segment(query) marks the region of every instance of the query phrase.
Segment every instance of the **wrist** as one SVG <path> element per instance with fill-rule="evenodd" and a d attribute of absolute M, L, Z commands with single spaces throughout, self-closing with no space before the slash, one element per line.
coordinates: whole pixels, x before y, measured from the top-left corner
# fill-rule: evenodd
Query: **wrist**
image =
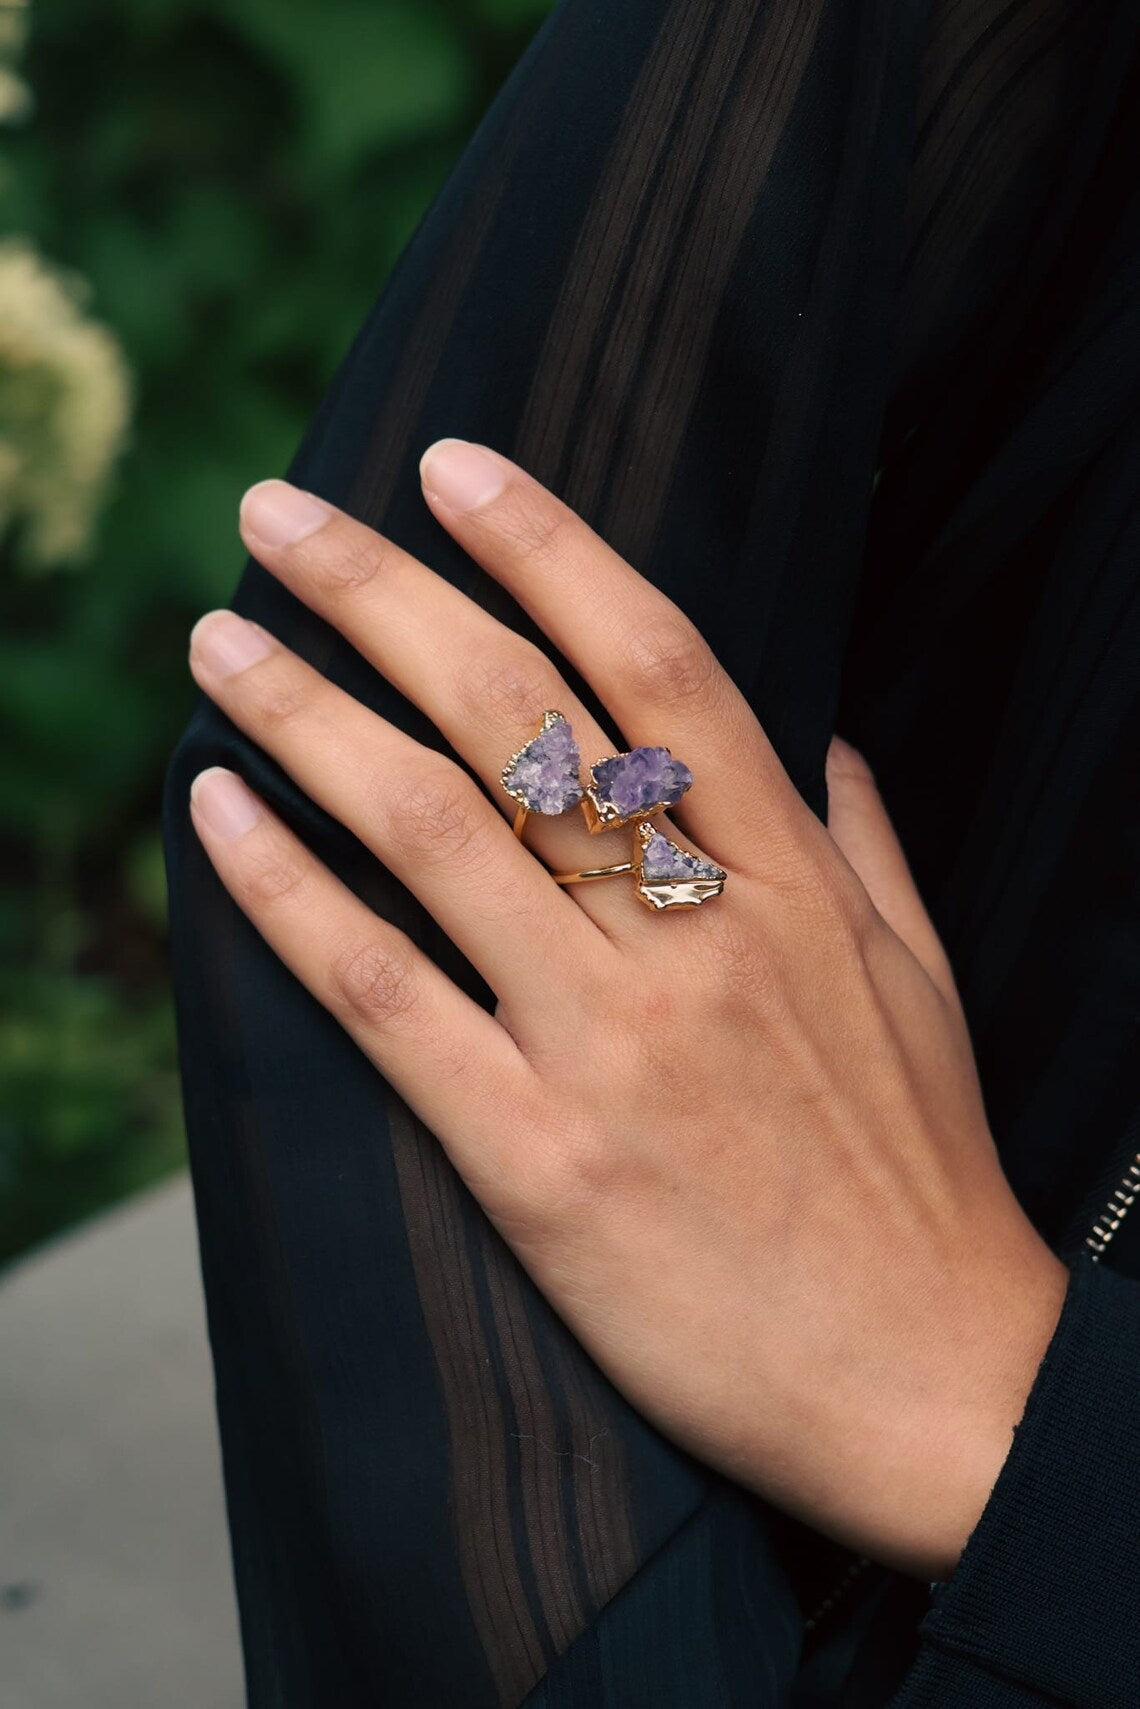
<path fill-rule="evenodd" d="M 914 1291 L 928 1294 L 927 1311 L 914 1314 L 893 1350 L 813 1386 L 807 1407 L 801 1389 L 794 1448 L 778 1487 L 767 1476 L 758 1487 L 820 1531 L 869 1558 L 920 1579 L 943 1582 L 949 1578 L 992 1493 L 1013 1442 L 1035 1378 L 1055 1330 L 1068 1287 L 1069 1271 L 1020 1215 L 987 1250 L 1000 1251 L 1002 1261 L 971 1271 L 943 1289 L 914 1277 Z"/>
<path fill-rule="evenodd" d="M 952 1575 L 966 1543 L 989 1500 L 1007 1458 L 1039 1368 L 1057 1325 L 1069 1282 L 1069 1269 L 1037 1237 L 1005 1267 L 997 1286 L 988 1291 L 989 1311 L 979 1309 L 968 1327 L 958 1326 L 947 1336 L 937 1362 L 940 1382 L 930 1393 L 941 1397 L 936 1405 L 918 1405 L 902 1423 L 896 1499 L 889 1508 L 879 1537 L 868 1538 L 864 1552 L 887 1558 L 900 1569 L 931 1581 L 946 1582 Z"/>

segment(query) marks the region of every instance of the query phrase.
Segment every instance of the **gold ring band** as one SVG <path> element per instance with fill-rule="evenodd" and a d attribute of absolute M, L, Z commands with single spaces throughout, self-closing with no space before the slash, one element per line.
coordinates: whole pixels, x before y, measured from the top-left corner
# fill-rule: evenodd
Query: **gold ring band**
<path fill-rule="evenodd" d="M 552 873 L 551 875 L 555 882 L 564 885 L 582 882 L 591 882 L 605 878 L 633 873 L 636 869 L 635 864 L 631 861 L 610 866 L 565 873 Z"/>

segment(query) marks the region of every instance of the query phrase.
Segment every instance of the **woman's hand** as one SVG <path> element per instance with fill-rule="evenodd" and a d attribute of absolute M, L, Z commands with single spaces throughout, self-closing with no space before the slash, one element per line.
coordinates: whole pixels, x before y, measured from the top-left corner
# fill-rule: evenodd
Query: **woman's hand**
<path fill-rule="evenodd" d="M 825 830 L 798 795 L 748 705 L 686 617 L 545 489 L 505 458 L 459 441 L 440 441 L 421 465 L 427 500 L 442 526 L 518 600 L 594 689 L 629 744 L 668 745 L 696 776 L 671 818 L 677 840 L 728 871 L 724 894 L 698 908 L 654 912 L 639 903 L 630 877 L 561 889 L 547 872 L 629 859 L 630 828 L 588 836 L 581 813 L 528 820 L 526 848 L 513 836 L 499 771 L 551 707 L 570 718 L 587 766 L 614 748 L 544 655 L 388 540 L 284 482 L 264 482 L 245 495 L 241 532 L 251 552 L 423 710 L 484 784 L 353 701 L 257 627 L 217 611 L 195 626 L 190 662 L 200 687 L 418 897 L 498 996 L 493 1016 L 468 998 L 401 933 L 362 904 L 232 774 L 213 768 L 194 782 L 193 821 L 222 880 L 265 938 L 434 1131 L 504 1236 L 598 1363 L 641 1411 L 689 1450 L 851 1547 L 923 1577 L 947 1577 L 989 1495 L 1060 1310 L 1069 1274 L 1027 1221 L 998 1165 L 953 978 L 863 761 L 837 741 L 828 756 L 829 826 Z"/>

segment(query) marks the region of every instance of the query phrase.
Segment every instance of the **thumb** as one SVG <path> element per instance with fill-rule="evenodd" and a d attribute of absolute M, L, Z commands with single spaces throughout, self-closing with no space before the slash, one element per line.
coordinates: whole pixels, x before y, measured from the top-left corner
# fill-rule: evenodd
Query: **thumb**
<path fill-rule="evenodd" d="M 879 915 L 911 951 L 944 996 L 957 1008 L 961 1008 L 949 960 L 919 895 L 902 848 L 888 816 L 867 760 L 837 735 L 829 745 L 825 765 L 828 794 L 828 829 L 833 839 L 862 882 Z"/>

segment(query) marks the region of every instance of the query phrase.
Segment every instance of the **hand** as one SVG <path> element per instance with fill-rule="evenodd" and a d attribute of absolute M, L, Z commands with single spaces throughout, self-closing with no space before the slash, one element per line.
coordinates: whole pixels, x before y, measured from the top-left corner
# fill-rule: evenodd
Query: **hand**
<path fill-rule="evenodd" d="M 696 777 L 664 829 L 729 874 L 723 895 L 696 908 L 655 913 L 638 901 L 630 877 L 563 889 L 547 872 L 629 859 L 629 829 L 588 836 L 581 813 L 528 820 L 526 848 L 512 834 L 499 770 L 551 707 L 570 718 L 586 765 L 615 749 L 545 656 L 393 543 L 285 482 L 264 482 L 245 496 L 241 532 L 250 551 L 424 712 L 484 784 L 353 701 L 257 626 L 217 611 L 195 626 L 190 663 L 200 686 L 421 900 L 498 997 L 493 1016 L 460 991 L 410 940 L 345 889 L 236 777 L 215 767 L 194 782 L 193 822 L 223 882 L 269 943 L 436 1134 L 495 1224 L 594 1358 L 640 1410 L 683 1446 L 839 1541 L 923 1578 L 947 1577 L 995 1482 L 1062 1304 L 1069 1273 L 1025 1219 L 996 1158 L 953 977 L 863 761 L 838 741 L 828 754 L 829 827 L 804 805 L 747 704 L 686 617 L 537 482 L 493 451 L 444 440 L 422 462 L 426 500 L 442 526 L 517 599 L 594 689 L 629 744 L 667 744 Z"/>

